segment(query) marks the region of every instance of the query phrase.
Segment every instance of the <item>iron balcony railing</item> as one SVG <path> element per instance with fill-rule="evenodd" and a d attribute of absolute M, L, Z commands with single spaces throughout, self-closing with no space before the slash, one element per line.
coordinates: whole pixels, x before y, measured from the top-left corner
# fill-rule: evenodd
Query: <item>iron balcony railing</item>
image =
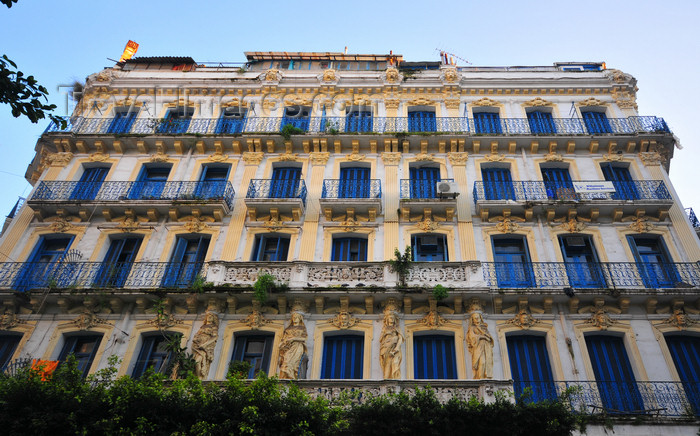
<path fill-rule="evenodd" d="M 697 217 L 692 208 L 686 208 L 685 210 L 688 216 L 689 220 L 691 224 L 694 229 L 700 229 L 700 221 Z"/>
<path fill-rule="evenodd" d="M 225 202 L 229 209 L 233 207 L 234 190 L 230 182 L 222 180 L 209 181 L 117 181 L 95 182 L 63 181 L 41 181 L 29 201 L 73 201 L 86 202 L 93 201 L 98 202 L 138 200 L 155 200 L 209 202 Z"/>
<path fill-rule="evenodd" d="M 363 179 L 357 180 L 335 179 L 324 179 L 322 193 L 322 198 L 327 199 L 348 199 L 352 198 L 361 199 L 381 199 L 381 183 L 379 179 Z"/>
<path fill-rule="evenodd" d="M 224 118 L 196 118 L 174 119 L 140 118 L 135 119 L 120 117 L 90 118 L 78 117 L 66 118 L 67 124 L 65 128 L 53 122 L 47 128 L 44 133 L 57 132 L 69 132 L 79 134 L 208 134 L 273 133 L 278 132 L 288 123 L 306 132 L 317 133 L 377 133 L 424 132 L 475 135 L 596 135 L 654 133 L 669 133 L 670 131 L 663 118 L 652 116 L 639 116 L 624 118 L 608 118 L 603 127 L 599 125 L 587 125 L 584 120 L 577 118 L 553 118 L 544 124 L 527 118 L 476 119 L 463 117 L 414 118 L 410 117 L 250 117 L 238 119 Z"/>
<path fill-rule="evenodd" d="M 304 206 L 306 201 L 307 191 L 304 180 L 298 179 L 254 179 L 250 182 L 246 198 L 251 199 L 301 199 Z"/>
<path fill-rule="evenodd" d="M 499 182 L 487 181 L 478 181 L 474 183 L 473 194 L 475 203 L 482 201 L 503 200 L 526 201 L 602 201 L 606 200 L 627 201 L 643 200 L 648 201 L 667 201 L 672 200 L 672 196 L 666 187 L 664 182 L 660 180 L 638 180 L 634 181 L 616 181 L 612 182 L 615 192 L 575 192 L 573 184 L 564 182 L 526 181 Z M 581 183 L 600 183 L 600 181 L 584 181 Z"/>
<path fill-rule="evenodd" d="M 620 262 L 598 263 L 572 262 L 483 262 L 482 267 L 484 279 L 488 286 L 502 288 L 549 288 L 566 287 L 586 289 L 615 288 L 668 288 L 700 286 L 700 263 L 626 263 Z"/>
<path fill-rule="evenodd" d="M 54 288 L 58 289 L 67 288 L 132 288 L 136 289 L 149 288 L 190 288 L 199 275 L 205 263 L 201 262 L 79 262 L 60 261 L 62 262 L 10 262 L 0 263 L 0 288 L 7 288 L 19 291 L 26 291 L 39 288 Z"/>
<path fill-rule="evenodd" d="M 684 382 L 628 381 L 515 381 L 513 386 L 516 397 L 526 401 L 538 401 L 559 399 L 564 399 L 574 412 L 588 414 L 604 414 L 621 416 L 640 415 L 675 417 L 687 417 L 700 416 L 700 381 Z"/>
<path fill-rule="evenodd" d="M 449 182 L 454 182 L 454 179 L 400 179 L 400 199 L 436 199 L 440 198 L 437 189 L 437 183 L 442 181 Z"/>

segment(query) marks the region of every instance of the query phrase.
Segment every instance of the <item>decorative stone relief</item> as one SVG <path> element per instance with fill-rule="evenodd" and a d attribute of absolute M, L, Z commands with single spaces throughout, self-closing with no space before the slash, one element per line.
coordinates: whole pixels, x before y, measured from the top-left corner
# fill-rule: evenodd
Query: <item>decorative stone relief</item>
<path fill-rule="evenodd" d="M 72 322 L 75 326 L 81 330 L 87 330 L 101 324 L 111 324 L 106 320 L 97 316 L 97 314 L 86 308 Z"/>
<path fill-rule="evenodd" d="M 445 68 L 447 69 L 443 69 L 442 80 L 447 83 L 451 83 L 451 84 L 459 82 L 460 77 L 456 69 L 454 68 Z"/>
<path fill-rule="evenodd" d="M 278 69 L 270 69 L 261 75 L 261 79 L 266 82 L 277 82 L 281 79 L 281 75 Z"/>
<path fill-rule="evenodd" d="M 323 82 L 337 82 L 337 80 L 336 71 L 332 69 L 329 69 L 324 71 L 321 80 Z"/>
<path fill-rule="evenodd" d="M 533 326 L 539 323 L 540 321 L 532 317 L 531 313 L 526 309 L 523 308 L 512 318 L 506 322 L 507 324 L 514 325 L 522 329 L 528 329 Z"/>
<path fill-rule="evenodd" d="M 437 329 L 448 322 L 439 314 L 442 313 L 453 314 L 455 310 L 444 306 L 438 306 L 437 302 L 434 298 L 430 297 L 428 301 L 428 305 L 421 306 L 413 310 L 412 313 L 417 314 L 425 313 L 425 316 L 419 320 L 419 323 L 428 328 L 433 329 Z"/>
<path fill-rule="evenodd" d="M 570 233 L 578 233 L 584 230 L 587 226 L 586 222 L 590 222 L 590 220 L 582 217 L 576 216 L 569 217 L 571 218 L 563 217 L 553 221 L 561 223 L 558 227 L 560 229 Z"/>
<path fill-rule="evenodd" d="M 593 97 L 591 97 L 578 103 L 578 106 L 586 107 L 587 106 L 604 106 L 608 105 L 604 102 L 600 100 Z"/>
<path fill-rule="evenodd" d="M 324 313 L 331 313 L 336 312 L 337 314 L 332 318 L 327 321 L 339 329 L 346 329 L 354 326 L 360 322 L 360 320 L 352 315 L 355 314 L 362 314 L 366 313 L 365 309 L 358 308 L 349 305 L 349 297 L 341 297 L 339 306 L 324 310 Z"/>
<path fill-rule="evenodd" d="M 545 161 L 550 162 L 562 162 L 564 157 L 556 152 L 550 152 L 544 156 Z"/>
<path fill-rule="evenodd" d="M 432 154 L 428 153 L 420 153 L 415 155 L 415 160 L 418 161 L 433 161 L 437 160 L 435 158 Z"/>
<path fill-rule="evenodd" d="M 384 279 L 384 268 L 381 266 L 364 266 L 360 267 L 340 266 L 310 266 L 308 270 L 308 279 L 312 284 L 317 283 L 360 282 L 371 285 L 378 285 L 382 283 Z"/>
<path fill-rule="evenodd" d="M 537 97 L 533 99 L 524 103 L 523 105 L 527 107 L 536 107 L 549 106 L 553 106 L 553 103 L 549 101 L 545 100 L 540 97 Z"/>
<path fill-rule="evenodd" d="M 248 306 L 237 310 L 237 313 L 245 313 L 249 312 L 248 316 L 243 320 L 241 322 L 253 330 L 256 330 L 271 322 L 264 318 L 264 314 L 269 313 L 274 314 L 278 313 L 277 309 L 266 306 L 263 307 L 259 301 L 253 299 L 252 306 Z"/>
<path fill-rule="evenodd" d="M 593 306 L 586 306 L 578 310 L 579 313 L 591 313 L 591 317 L 585 322 L 601 330 L 604 330 L 618 322 L 610 317 L 609 313 L 620 314 L 621 310 L 617 307 L 606 305 L 603 298 L 595 298 Z"/>
<path fill-rule="evenodd" d="M 517 231 L 520 227 L 517 223 L 526 221 L 524 218 L 516 216 L 512 216 L 509 210 L 504 210 L 502 216 L 496 216 L 488 219 L 490 223 L 497 222 L 496 226 L 497 230 L 503 233 L 511 233 Z"/>
<path fill-rule="evenodd" d="M 467 279 L 466 270 L 462 267 L 445 266 L 435 267 L 413 265 L 410 269 L 407 278 L 408 283 L 416 282 L 420 283 L 443 284 L 447 282 L 452 282 L 465 283 Z"/>
<path fill-rule="evenodd" d="M 73 153 L 69 152 L 60 152 L 56 153 L 46 153 L 43 157 L 40 166 L 44 168 L 49 166 L 54 167 L 65 167 L 71 161 L 73 157 Z"/>
<path fill-rule="evenodd" d="M 219 323 L 219 319 L 216 313 L 212 311 L 207 311 L 204 315 L 204 322 L 193 338 L 192 343 L 192 352 L 195 363 L 195 375 L 202 380 L 208 376 L 210 366 L 214 356 L 214 352 L 218 338 Z"/>
<path fill-rule="evenodd" d="M 385 82 L 393 84 L 394 83 L 398 83 L 402 78 L 402 77 L 397 69 L 393 67 L 389 67 L 385 72 L 384 76 L 385 80 Z"/>
<path fill-rule="evenodd" d="M 319 166 L 324 166 L 327 164 L 330 154 L 331 153 L 325 152 L 312 152 L 314 153 L 310 153 L 309 159 L 312 165 Z"/>
<path fill-rule="evenodd" d="M 6 308 L 2 316 L 0 316 L 0 330 L 9 330 L 25 322 L 19 318 L 14 312 L 11 308 Z"/>
<path fill-rule="evenodd" d="M 468 349 L 471 355 L 473 375 L 473 379 L 487 379 L 493 377 L 493 351 L 494 343 L 493 339 L 488 331 L 488 324 L 484 321 L 481 312 L 472 312 L 470 316 L 469 326 L 467 331 L 466 340 Z"/>
<path fill-rule="evenodd" d="M 642 162 L 646 166 L 660 166 L 663 161 L 661 154 L 655 151 L 653 152 L 642 152 L 638 154 Z"/>
<path fill-rule="evenodd" d="M 395 152 L 385 152 L 380 155 L 385 166 L 397 166 L 400 162 L 402 157 L 401 153 Z"/>
<path fill-rule="evenodd" d="M 291 312 L 291 319 L 289 324 L 284 331 L 280 342 L 279 351 L 280 358 L 279 365 L 279 377 L 282 379 L 297 379 L 299 375 L 299 369 L 302 359 L 307 352 L 306 342 L 308 335 L 301 310 L 298 307 Z"/>
<path fill-rule="evenodd" d="M 291 276 L 291 267 L 268 268 L 227 266 L 224 281 L 226 283 L 230 283 L 249 284 L 255 282 L 260 274 L 268 273 L 276 277 L 279 281 L 288 282 Z"/>
<path fill-rule="evenodd" d="M 494 162 L 500 162 L 504 160 L 505 159 L 505 155 L 504 154 L 496 153 L 490 153 L 492 154 L 488 154 L 484 155 L 484 156 L 487 161 Z"/>
<path fill-rule="evenodd" d="M 50 228 L 54 232 L 66 232 L 72 230 L 74 227 L 69 219 L 62 217 L 56 217 L 51 224 Z"/>
<path fill-rule="evenodd" d="M 463 166 L 467 163 L 469 155 L 467 152 L 451 152 L 446 154 L 452 166 Z"/>
<path fill-rule="evenodd" d="M 474 106 L 500 106 L 500 103 L 487 97 L 484 97 L 474 102 L 471 104 Z"/>
<path fill-rule="evenodd" d="M 645 233 L 654 230 L 654 226 L 651 222 L 657 222 L 660 220 L 658 218 L 652 217 L 647 216 L 642 213 L 638 213 L 638 214 L 631 216 L 624 217 L 620 220 L 623 222 L 630 222 L 629 228 L 634 231 L 638 233 Z"/>
<path fill-rule="evenodd" d="M 385 306 L 382 332 L 379 340 L 380 344 L 379 357 L 384 379 L 400 379 L 401 375 L 400 371 L 402 359 L 402 351 L 401 347 L 404 342 L 404 337 L 399 329 L 399 320 L 396 309 L 399 308 L 394 299 L 390 299 L 393 300 Z"/>
<path fill-rule="evenodd" d="M 90 154 L 88 158 L 90 162 L 103 162 L 108 160 L 110 156 L 109 154 L 99 152 L 95 152 L 91 154 Z"/>
<path fill-rule="evenodd" d="M 660 308 L 655 312 L 662 314 L 670 314 L 669 318 L 657 324 L 657 326 L 672 326 L 680 330 L 684 330 L 695 325 L 699 322 L 691 318 L 690 318 L 688 314 L 700 314 L 700 310 L 689 307 L 686 308 L 683 300 L 679 299 L 674 299 L 670 306 Z"/>
<path fill-rule="evenodd" d="M 245 164 L 245 165 L 258 166 L 262 161 L 264 157 L 264 152 L 242 152 L 242 158 Z"/>

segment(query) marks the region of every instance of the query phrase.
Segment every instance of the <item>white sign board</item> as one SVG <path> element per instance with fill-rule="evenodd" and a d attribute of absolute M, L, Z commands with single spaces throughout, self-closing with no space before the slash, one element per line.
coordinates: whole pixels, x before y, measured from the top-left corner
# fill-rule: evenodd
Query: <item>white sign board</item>
<path fill-rule="evenodd" d="M 574 189 L 576 193 L 610 193 L 616 191 L 612 182 L 608 181 L 600 181 L 596 182 L 572 182 Z"/>

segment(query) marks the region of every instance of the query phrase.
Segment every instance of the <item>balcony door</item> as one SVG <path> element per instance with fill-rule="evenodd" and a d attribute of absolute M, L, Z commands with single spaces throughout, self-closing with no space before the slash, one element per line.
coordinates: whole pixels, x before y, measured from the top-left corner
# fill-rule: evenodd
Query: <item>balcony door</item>
<path fill-rule="evenodd" d="M 346 125 L 345 132 L 371 132 L 373 129 L 373 123 L 372 114 L 371 110 L 352 110 L 347 113 L 346 120 Z"/>
<path fill-rule="evenodd" d="M 556 133 L 556 130 L 551 112 L 537 111 L 532 111 L 527 113 L 527 117 L 530 130 L 532 134 L 552 134 Z"/>
<path fill-rule="evenodd" d="M 525 388 L 530 388 L 532 392 L 532 401 L 537 402 L 545 400 L 555 400 L 557 396 L 556 387 L 553 380 L 552 371 L 548 355 L 545 336 L 527 335 L 510 335 L 506 337 L 511 374 L 514 384 L 515 398 L 521 397 Z"/>
<path fill-rule="evenodd" d="M 585 339 L 600 397 L 602 407 L 610 414 L 644 410 L 644 405 L 625 347 L 623 337 L 604 335 L 587 335 Z"/>
<path fill-rule="evenodd" d="M 75 277 L 63 277 L 63 271 L 61 267 L 60 262 L 67 252 L 73 238 L 72 236 L 49 237 L 42 236 L 30 257 L 28 261 L 23 265 L 18 273 L 13 286 L 17 290 L 24 291 L 36 288 L 49 286 L 50 284 L 57 285 L 65 284 L 67 280 L 75 279 Z"/>
<path fill-rule="evenodd" d="M 606 164 L 601 164 L 601 169 L 606 180 L 612 182 L 616 192 L 613 195 L 613 199 L 622 200 L 634 200 L 639 199 L 639 193 L 635 181 L 633 180 L 628 167 L 624 166 L 618 166 L 608 163 Z"/>
<path fill-rule="evenodd" d="M 169 110 L 164 119 L 160 121 L 156 128 L 156 133 L 167 134 L 179 134 L 187 132 L 194 113 L 194 108 L 186 107 L 176 107 Z"/>
<path fill-rule="evenodd" d="M 338 198 L 370 198 L 370 168 L 356 167 L 342 167 L 340 171 L 339 187 Z"/>
<path fill-rule="evenodd" d="M 109 168 L 105 167 L 93 167 L 91 168 L 85 168 L 80 179 L 71 193 L 69 198 L 72 200 L 94 200 L 96 197 L 107 175 Z"/>
<path fill-rule="evenodd" d="M 253 380 L 260 371 L 268 373 L 269 369 L 274 338 L 273 334 L 236 334 L 232 361 L 241 361 L 250 363 L 251 367 L 246 377 Z"/>
<path fill-rule="evenodd" d="M 331 261 L 367 261 L 367 238 L 347 237 L 345 238 L 334 238 L 332 246 Z"/>
<path fill-rule="evenodd" d="M 141 241 L 141 237 L 128 237 L 128 238 L 112 240 L 110 246 L 99 270 L 95 282 L 95 286 L 101 287 L 120 288 L 124 286 L 130 272 L 137 253 L 140 247 Z"/>
<path fill-rule="evenodd" d="M 81 372 L 83 377 L 87 376 L 101 341 L 103 335 L 76 335 L 66 337 L 65 343 L 60 354 L 58 359 L 61 363 L 65 362 L 71 353 L 75 356 L 77 363 L 77 369 Z"/>
<path fill-rule="evenodd" d="M 224 108 L 221 116 L 217 122 L 215 132 L 218 134 L 235 134 L 242 133 L 245 123 L 247 110 L 243 108 L 235 107 Z"/>
<path fill-rule="evenodd" d="M 445 235 L 437 234 L 426 234 L 422 235 L 412 235 L 411 240 L 412 255 L 414 261 L 437 261 L 441 262 L 448 261 L 448 256 L 447 245 Z"/>
<path fill-rule="evenodd" d="M 225 193 L 230 169 L 230 165 L 220 165 L 211 164 L 207 165 L 203 165 L 201 174 L 195 190 L 195 198 L 207 200 L 218 199 L 223 198 Z"/>
<path fill-rule="evenodd" d="M 498 286 L 506 288 L 522 288 L 531 287 L 535 285 L 534 275 L 526 241 L 524 237 L 512 237 L 510 238 L 496 238 L 492 239 L 494 256 L 495 270 Z"/>
<path fill-rule="evenodd" d="M 509 168 L 481 168 L 484 191 L 484 200 L 515 200 L 515 193 Z"/>
<path fill-rule="evenodd" d="M 137 111 L 117 110 L 114 115 L 114 117 L 111 122 L 107 129 L 107 133 L 121 134 L 122 133 L 129 133 L 137 115 Z"/>
<path fill-rule="evenodd" d="M 363 373 L 364 337 L 360 335 L 340 335 L 336 336 L 324 336 L 324 343 L 323 359 L 321 371 L 321 379 L 362 379 Z"/>
<path fill-rule="evenodd" d="M 437 198 L 437 191 L 436 184 L 441 180 L 440 175 L 440 169 L 433 167 L 410 167 L 410 198 L 415 199 L 428 199 Z"/>
<path fill-rule="evenodd" d="M 149 166 L 143 166 L 137 179 L 134 183 L 129 193 L 129 199 L 139 200 L 148 199 L 161 199 L 162 193 L 166 185 L 170 171 L 170 166 Z"/>
<path fill-rule="evenodd" d="M 309 125 L 311 109 L 310 107 L 300 106 L 287 106 L 284 111 L 284 115 L 281 121 L 280 130 L 282 130 L 286 125 L 290 125 L 305 132 L 309 130 Z"/>
<path fill-rule="evenodd" d="M 173 355 L 168 346 L 169 342 L 175 338 L 181 338 L 181 334 L 177 333 L 162 332 L 162 333 L 150 335 L 143 335 L 142 344 L 132 375 L 133 378 L 140 378 L 148 369 L 152 369 L 156 373 L 165 373 L 170 365 Z"/>
<path fill-rule="evenodd" d="M 421 335 L 413 337 L 414 353 L 414 379 L 457 379 L 455 344 L 455 340 L 453 336 L 449 335 Z"/>
<path fill-rule="evenodd" d="M 432 110 L 409 110 L 408 115 L 408 132 L 432 132 L 436 131 L 436 118 L 434 109 Z"/>
<path fill-rule="evenodd" d="M 499 114 L 494 112 L 478 112 L 473 114 L 474 120 L 475 133 L 480 134 L 502 134 L 502 129 Z"/>
<path fill-rule="evenodd" d="M 665 339 L 685 392 L 688 402 L 691 406 L 696 416 L 700 415 L 700 337 L 685 335 L 666 335 Z"/>
<path fill-rule="evenodd" d="M 210 235 L 195 235 L 179 236 L 175 245 L 175 249 L 171 257 L 171 261 L 167 265 L 163 280 L 163 287 L 170 288 L 183 288 L 190 287 L 202 268 L 206 255 L 210 240 Z"/>
<path fill-rule="evenodd" d="M 577 198 L 568 168 L 540 168 L 548 199 L 557 200 L 576 200 Z"/>
<path fill-rule="evenodd" d="M 627 238 L 636 261 L 640 276 L 644 284 L 648 288 L 671 288 L 681 281 L 674 264 L 670 261 L 670 257 L 663 242 L 659 237 L 640 235 L 629 235 Z"/>
<path fill-rule="evenodd" d="M 587 235 L 567 235 L 558 237 L 570 285 L 579 288 L 605 288 L 606 284 L 602 268 L 597 257 L 596 252 L 590 239 Z"/>
<path fill-rule="evenodd" d="M 583 121 L 589 134 L 593 134 L 612 133 L 612 129 L 608 120 L 604 112 L 590 111 L 582 112 Z"/>
<path fill-rule="evenodd" d="M 301 178 L 301 168 L 287 167 L 283 167 L 279 168 L 274 168 L 272 174 L 272 178 L 270 182 L 269 198 L 296 198 Z"/>

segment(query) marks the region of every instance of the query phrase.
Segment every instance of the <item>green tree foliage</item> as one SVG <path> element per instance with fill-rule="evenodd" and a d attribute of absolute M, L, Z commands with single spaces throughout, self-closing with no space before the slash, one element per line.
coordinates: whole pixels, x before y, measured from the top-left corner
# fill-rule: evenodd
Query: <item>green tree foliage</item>
<path fill-rule="evenodd" d="M 116 365 L 101 371 L 85 380 L 72 357 L 45 382 L 36 371 L 23 370 L 12 376 L 0 375 L 0 426 L 3 434 L 24 435 L 48 434 L 117 435 L 229 435 L 378 435 L 407 434 L 434 435 L 456 434 L 521 435 L 569 435 L 576 427 L 578 418 L 559 402 L 532 403 L 526 401 L 514 403 L 502 398 L 489 405 L 474 399 L 468 402 L 454 399 L 445 404 L 439 403 L 433 390 L 418 389 L 414 395 L 400 394 L 364 398 L 361 405 L 351 397 L 331 403 L 321 398 L 312 398 L 293 384 L 285 385 L 262 374 L 253 382 L 232 376 L 220 383 L 203 383 L 190 373 L 185 379 L 170 381 L 164 375 L 148 372 L 139 379 L 124 377 L 114 380 Z M 118 363 L 116 359 L 111 359 L 112 366 Z"/>

